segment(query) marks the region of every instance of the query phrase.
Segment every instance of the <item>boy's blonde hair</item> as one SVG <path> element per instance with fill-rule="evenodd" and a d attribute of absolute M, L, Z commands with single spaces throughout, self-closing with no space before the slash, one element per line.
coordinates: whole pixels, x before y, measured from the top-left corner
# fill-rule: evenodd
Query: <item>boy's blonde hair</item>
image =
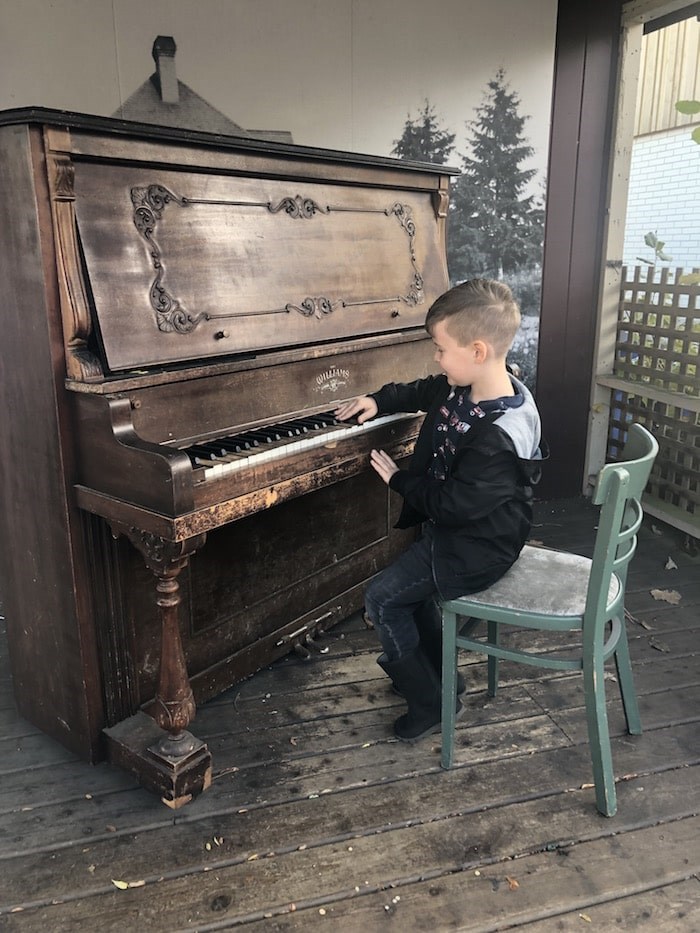
<path fill-rule="evenodd" d="M 432 335 L 436 324 L 444 319 L 449 334 L 462 346 L 466 346 L 472 341 L 481 339 L 489 343 L 498 355 L 505 357 L 519 328 L 521 317 L 519 308 L 508 285 L 498 281 L 478 278 L 466 281 L 452 288 L 439 297 L 428 310 L 425 323 L 426 330 Z"/>

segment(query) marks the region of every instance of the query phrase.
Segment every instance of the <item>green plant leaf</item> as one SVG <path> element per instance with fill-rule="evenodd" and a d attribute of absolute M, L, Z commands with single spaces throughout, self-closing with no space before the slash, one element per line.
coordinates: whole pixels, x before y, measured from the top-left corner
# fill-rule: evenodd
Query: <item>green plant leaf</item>
<path fill-rule="evenodd" d="M 678 112 L 688 115 L 692 115 L 700 113 L 700 101 L 694 100 L 683 100 L 675 102 L 675 107 Z"/>
<path fill-rule="evenodd" d="M 692 132 L 691 137 L 696 143 L 700 144 L 700 127 L 696 127 Z"/>
<path fill-rule="evenodd" d="M 651 248 L 655 248 L 657 243 L 656 235 L 651 231 L 645 235 L 644 240 L 645 244 Z"/>
<path fill-rule="evenodd" d="M 658 251 L 657 249 L 657 255 L 660 260 L 665 261 L 672 261 L 673 257 L 672 256 L 665 253 L 659 249 Z"/>

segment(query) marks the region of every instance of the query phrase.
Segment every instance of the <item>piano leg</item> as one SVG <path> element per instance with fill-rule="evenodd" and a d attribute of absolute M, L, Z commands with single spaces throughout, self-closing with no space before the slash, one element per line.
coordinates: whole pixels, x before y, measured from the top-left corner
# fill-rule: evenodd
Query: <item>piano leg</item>
<path fill-rule="evenodd" d="M 179 808 L 210 786 L 211 780 L 211 754 L 205 744 L 186 730 L 195 715 L 196 707 L 187 672 L 178 621 L 180 598 L 178 577 L 193 552 L 203 545 L 207 535 L 199 535 L 181 542 L 170 542 L 134 528 L 112 524 L 113 533 L 124 533 L 142 555 L 156 579 L 157 603 L 161 626 L 161 653 L 156 697 L 148 712 L 141 711 L 106 730 L 111 761 L 133 773 L 144 787 L 159 794 L 163 802 L 171 808 Z"/>

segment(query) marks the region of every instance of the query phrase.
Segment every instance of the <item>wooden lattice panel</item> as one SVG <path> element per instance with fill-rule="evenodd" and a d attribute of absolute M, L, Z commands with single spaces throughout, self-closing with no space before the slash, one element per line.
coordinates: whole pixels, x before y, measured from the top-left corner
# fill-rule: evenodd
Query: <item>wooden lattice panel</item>
<path fill-rule="evenodd" d="M 623 274 L 618 320 L 614 376 L 631 385 L 627 391 L 616 387 L 612 393 L 609 427 L 608 455 L 611 460 L 619 459 L 631 422 L 637 422 L 648 428 L 659 442 L 659 451 L 646 492 L 647 499 L 665 511 L 685 515 L 684 527 L 700 526 L 700 388 L 700 287 L 681 283 L 682 270 L 664 269 L 657 273 L 637 268 Z"/>
<path fill-rule="evenodd" d="M 636 266 L 629 281 L 624 269 L 618 321 L 614 374 L 629 381 L 646 383 L 657 388 L 697 397 L 700 393 L 699 353 L 700 347 L 700 288 L 696 285 L 680 285 L 681 270 L 663 269 L 656 273 Z"/>
<path fill-rule="evenodd" d="M 680 510 L 700 520 L 700 414 L 692 411 L 643 397 L 614 390 L 610 412 L 608 454 L 611 460 L 618 460 L 625 442 L 629 423 L 636 422 L 642 424 L 654 435 L 659 444 L 659 451 L 646 492 L 654 500 Z"/>

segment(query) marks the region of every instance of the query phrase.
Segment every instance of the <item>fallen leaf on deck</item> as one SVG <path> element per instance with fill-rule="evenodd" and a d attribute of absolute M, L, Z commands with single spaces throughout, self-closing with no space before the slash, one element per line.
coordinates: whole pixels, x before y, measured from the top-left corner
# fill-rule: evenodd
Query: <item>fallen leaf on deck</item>
<path fill-rule="evenodd" d="M 653 589 L 649 592 L 655 600 L 662 600 L 674 605 L 678 605 L 681 599 L 681 594 L 674 590 L 667 590 Z"/>
<path fill-rule="evenodd" d="M 594 788 L 595 785 L 592 783 L 583 783 L 580 789 L 589 789 Z"/>
<path fill-rule="evenodd" d="M 126 881 L 112 879 L 112 882 L 118 889 L 123 890 L 142 887 L 146 884 L 145 880 L 141 880 L 125 882 Z"/>
<path fill-rule="evenodd" d="M 582 913 L 579 914 L 580 919 L 581 919 L 588 923 L 591 923 L 592 921 L 589 915 Z"/>
<path fill-rule="evenodd" d="M 651 526 L 651 530 L 653 534 L 658 535 L 662 535 L 663 531 L 656 526 L 656 525 L 652 523 Z"/>
<path fill-rule="evenodd" d="M 665 643 L 661 642 L 654 638 L 650 638 L 649 641 L 650 646 L 655 649 L 665 653 L 670 653 L 670 649 Z"/>
<path fill-rule="evenodd" d="M 537 539 L 528 539 L 526 543 L 530 546 L 535 547 L 543 547 L 544 545 L 544 541 Z"/>
<path fill-rule="evenodd" d="M 296 737 L 292 736 L 291 738 L 290 736 L 290 743 L 292 746 L 296 746 L 297 745 L 297 741 Z"/>
<path fill-rule="evenodd" d="M 506 880 L 508 884 L 510 890 L 515 890 L 519 888 L 519 882 L 515 879 L 506 875 Z"/>
<path fill-rule="evenodd" d="M 678 569 L 677 565 L 670 556 L 667 559 L 665 566 L 665 569 L 668 570 Z"/>

